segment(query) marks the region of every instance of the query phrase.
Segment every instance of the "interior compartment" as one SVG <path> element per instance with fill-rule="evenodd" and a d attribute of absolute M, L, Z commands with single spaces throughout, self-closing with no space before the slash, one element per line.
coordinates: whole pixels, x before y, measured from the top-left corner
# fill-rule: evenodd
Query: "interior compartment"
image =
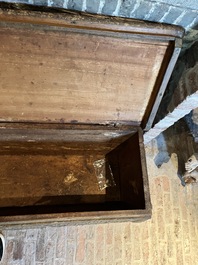
<path fill-rule="evenodd" d="M 38 212 L 71 212 L 86 211 L 136 209 L 145 209 L 144 186 L 139 141 L 139 130 L 131 126 L 118 128 L 111 126 L 89 126 L 18 124 L 9 123 L 1 125 L 0 144 L 0 180 L 1 184 L 0 195 L 0 204 L 1 210 L 0 215 L 9 215 L 16 211 L 17 213 Z M 105 176 L 107 180 L 112 174 L 116 185 L 100 190 L 93 162 L 105 158 L 106 164 Z"/>

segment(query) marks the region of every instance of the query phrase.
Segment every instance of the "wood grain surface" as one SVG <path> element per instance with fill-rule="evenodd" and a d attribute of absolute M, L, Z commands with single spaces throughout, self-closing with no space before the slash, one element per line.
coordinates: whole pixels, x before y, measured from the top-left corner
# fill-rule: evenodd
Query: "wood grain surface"
<path fill-rule="evenodd" d="M 107 36 L 100 36 L 53 29 L 48 27 L 33 27 L 29 25 L 25 27 L 9 26 L 0 28 L 1 39 L 0 46 L 0 94 L 0 121 L 23 121 L 46 122 L 70 122 L 75 121 L 81 123 L 98 123 L 110 121 L 132 121 L 140 123 L 143 117 L 167 49 L 168 42 L 153 43 L 143 40 L 123 39 Z"/>

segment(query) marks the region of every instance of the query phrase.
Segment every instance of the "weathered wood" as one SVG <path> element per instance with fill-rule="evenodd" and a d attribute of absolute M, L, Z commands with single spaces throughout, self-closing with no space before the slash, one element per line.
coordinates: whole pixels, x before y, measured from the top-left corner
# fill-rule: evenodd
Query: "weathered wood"
<path fill-rule="evenodd" d="M 158 106 L 152 109 L 153 103 L 159 92 L 160 96 L 157 100 L 159 103 L 165 87 L 160 88 L 162 83 L 162 78 L 170 61 L 174 50 L 176 38 L 181 37 L 183 33 L 181 28 L 168 26 L 151 24 L 132 20 L 117 20 L 109 17 L 100 19 L 90 16 L 75 14 L 57 14 L 1 9 L 0 14 L 0 32 L 1 36 L 0 49 L 1 60 L 0 69 L 0 89 L 1 95 L 0 102 L 1 106 L 0 121 L 62 122 L 97 123 L 121 122 L 126 123 L 135 122 L 139 125 L 144 119 L 144 126 L 151 112 L 154 117 Z"/>
<path fill-rule="evenodd" d="M 99 220 L 102 216 L 106 219 L 125 218 L 122 220 L 128 220 L 129 217 L 136 220 L 143 220 L 150 213 L 151 209 L 146 170 L 145 158 L 142 140 L 141 130 L 137 130 L 127 141 L 120 141 L 120 146 L 118 146 L 107 154 L 106 158 L 109 162 L 116 185 L 103 191 L 99 190 L 96 176 L 94 171 L 93 162 L 104 157 L 104 152 L 103 154 L 96 150 L 87 155 L 85 148 L 84 153 L 76 154 L 68 153 L 65 155 L 61 152 L 57 155 L 50 155 L 47 150 L 43 155 L 31 153 L 31 147 L 28 155 L 22 152 L 18 155 L 8 154 L 0 155 L 0 161 L 3 166 L 0 169 L 1 186 L 0 197 L 0 222 L 9 222 L 18 223 L 29 222 L 29 215 L 35 221 L 44 222 L 53 221 L 53 218 L 70 221 L 74 219 L 77 221 Z M 126 163 L 130 165 L 129 170 L 123 180 L 121 180 L 122 175 L 119 169 L 126 166 Z M 127 182 L 130 189 L 121 192 L 120 185 L 123 189 Z M 146 216 L 139 210 L 142 209 L 146 211 Z M 11 208 L 15 206 L 23 206 L 23 208 Z M 133 158 L 140 162 L 132 163 Z M 103 212 L 105 210 L 111 211 L 108 214 Z M 92 142 L 93 146 L 98 142 Z M 130 200 L 126 196 L 128 193 Z M 41 206 L 45 204 L 45 209 Z M 133 209 L 137 209 L 136 214 Z M 119 181 L 124 181 L 124 184 Z"/>
<path fill-rule="evenodd" d="M 1 42 L 0 43 L 1 62 L 0 67 L 0 89 L 1 95 L 0 102 L 1 106 L 0 119 L 2 121 L 64 122 L 70 122 L 74 121 L 84 123 L 99 123 L 113 121 L 128 121 L 141 122 L 157 76 L 166 52 L 167 47 L 165 43 L 161 43 L 157 46 L 152 44 L 140 43 L 125 39 L 118 39 L 110 37 L 106 37 L 86 35 L 61 31 L 55 31 L 43 29 L 19 28 L 13 28 L 9 27 L 0 27 Z"/>
<path fill-rule="evenodd" d="M 83 221 L 114 220 L 118 219 L 136 221 L 148 219 L 151 214 L 151 207 L 142 132 L 138 125 L 145 127 L 148 120 L 151 126 L 166 84 L 175 62 L 176 54 L 180 48 L 183 31 L 180 27 L 129 20 L 67 12 L 55 13 L 53 9 L 47 9 L 42 12 L 26 10 L 31 8 L 23 5 L 24 10 L 16 10 L 17 6 L 2 4 L 0 11 L 0 33 L 1 37 L 0 48 L 0 157 L 0 178 L 2 185 L 0 192 L 0 223 L 16 223 L 64 221 Z M 107 160 L 108 166 L 103 173 L 104 177 L 113 176 L 116 186 L 109 187 L 102 191 L 98 187 L 98 182 L 93 163 L 100 158 Z"/>

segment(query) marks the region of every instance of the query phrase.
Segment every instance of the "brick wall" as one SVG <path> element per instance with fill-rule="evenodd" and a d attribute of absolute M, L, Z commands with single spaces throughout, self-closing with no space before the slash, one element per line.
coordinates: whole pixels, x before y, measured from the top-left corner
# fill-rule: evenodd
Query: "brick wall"
<path fill-rule="evenodd" d="M 144 135 L 145 143 L 151 140 L 171 126 L 180 119 L 185 116 L 192 133 L 196 140 L 197 136 L 197 127 L 192 118 L 190 117 L 192 116 L 191 111 L 198 108 L 198 41 L 196 41 L 191 47 L 181 54 L 173 72 L 160 105 L 154 122 L 154 128 L 149 131 Z"/>

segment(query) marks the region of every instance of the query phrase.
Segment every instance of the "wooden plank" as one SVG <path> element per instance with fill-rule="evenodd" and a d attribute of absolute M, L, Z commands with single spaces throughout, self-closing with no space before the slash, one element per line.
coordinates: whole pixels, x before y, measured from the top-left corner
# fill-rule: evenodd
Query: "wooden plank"
<path fill-rule="evenodd" d="M 99 188 L 93 165 L 93 162 L 104 157 L 102 155 L 93 153 L 92 155 L 59 155 L 54 156 L 46 155 L 6 155 L 0 156 L 0 162 L 2 165 L 0 169 L 1 188 L 0 193 L 0 207 L 44 205 L 62 204 L 91 203 L 105 202 L 105 196 L 96 196 L 105 194 L 105 190 L 101 191 Z"/>
<path fill-rule="evenodd" d="M 0 121 L 22 121 L 45 122 L 63 122 L 68 123 L 74 121 L 81 123 L 123 122 L 130 121 L 140 123 L 144 115 L 157 77 L 167 50 L 168 42 L 149 43 L 143 40 L 120 39 L 113 37 L 68 32 L 41 27 L 35 28 L 28 23 L 28 27 L 20 28 L 13 26 L 0 26 L 0 32 L 1 36 L 0 49 L 1 62 L 0 67 Z"/>

